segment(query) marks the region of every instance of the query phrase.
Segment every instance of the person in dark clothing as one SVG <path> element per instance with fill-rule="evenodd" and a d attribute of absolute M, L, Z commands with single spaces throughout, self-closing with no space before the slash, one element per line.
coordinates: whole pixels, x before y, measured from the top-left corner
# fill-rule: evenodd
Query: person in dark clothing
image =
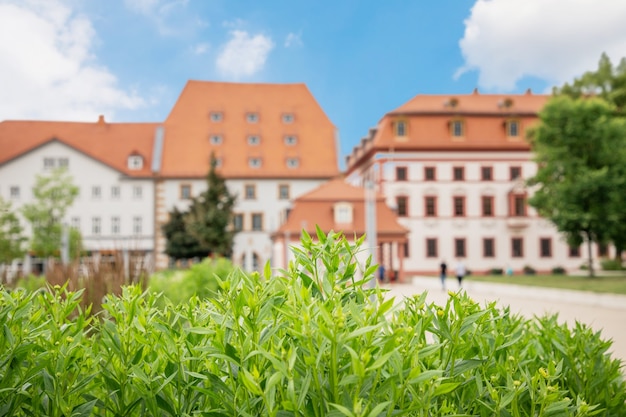
<path fill-rule="evenodd" d="M 442 288 L 444 291 L 446 288 L 445 282 L 447 274 L 447 265 L 444 259 L 441 263 L 440 266 L 440 276 Z"/>

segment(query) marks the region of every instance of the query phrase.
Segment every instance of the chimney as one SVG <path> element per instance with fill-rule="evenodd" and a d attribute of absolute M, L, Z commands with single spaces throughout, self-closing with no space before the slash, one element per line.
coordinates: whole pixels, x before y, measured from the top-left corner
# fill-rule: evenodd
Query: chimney
<path fill-rule="evenodd" d="M 105 120 L 104 115 L 99 115 L 98 118 L 98 122 L 96 122 L 100 125 L 104 125 L 105 124 Z"/>

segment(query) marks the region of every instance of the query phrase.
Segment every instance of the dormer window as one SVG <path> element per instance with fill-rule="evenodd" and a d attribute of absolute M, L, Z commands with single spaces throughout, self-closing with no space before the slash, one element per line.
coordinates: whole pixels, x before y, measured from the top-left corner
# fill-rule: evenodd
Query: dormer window
<path fill-rule="evenodd" d="M 128 169 L 133 170 L 139 170 L 143 168 L 143 157 L 139 155 L 130 155 L 127 161 Z"/>
<path fill-rule="evenodd" d="M 291 113 L 284 113 L 282 116 L 282 122 L 288 124 L 293 123 L 294 119 L 294 115 Z"/>
<path fill-rule="evenodd" d="M 286 163 L 288 168 L 297 168 L 299 165 L 299 159 L 297 158 L 287 158 L 287 159 Z"/>
<path fill-rule="evenodd" d="M 248 123 L 257 123 L 259 119 L 259 117 L 258 113 L 255 113 L 251 112 L 246 114 L 246 119 Z"/>
<path fill-rule="evenodd" d="M 515 120 L 509 120 L 505 122 L 506 133 L 507 137 L 514 138 L 519 137 L 520 133 L 520 128 L 519 121 Z"/>
<path fill-rule="evenodd" d="M 334 209 L 334 217 L 335 223 L 340 224 L 351 224 L 353 221 L 353 214 L 352 205 L 348 203 L 342 202 L 344 203 L 339 203 L 335 204 Z"/>
<path fill-rule="evenodd" d="M 211 112 L 210 115 L 210 120 L 213 122 L 217 123 L 222 121 L 223 119 L 223 114 L 220 112 Z"/>
<path fill-rule="evenodd" d="M 457 138 L 461 138 L 465 136 L 465 132 L 464 123 L 462 120 L 452 120 L 450 124 L 450 130 L 452 137 Z"/>
<path fill-rule="evenodd" d="M 248 163 L 249 161 L 249 166 L 252 168 L 260 168 L 262 163 L 262 162 L 261 158 L 255 157 L 251 158 L 249 158 Z"/>
<path fill-rule="evenodd" d="M 260 144 L 260 137 L 257 135 L 250 135 L 249 137 L 248 135 L 247 141 L 249 145 L 255 146 Z"/>
<path fill-rule="evenodd" d="M 292 146 L 296 145 L 297 143 L 297 136 L 293 135 L 287 135 L 284 137 L 284 141 L 285 145 Z"/>
<path fill-rule="evenodd" d="M 210 136 L 210 143 L 213 145 L 221 145 L 223 141 L 223 139 L 221 135 L 216 134 Z"/>
<path fill-rule="evenodd" d="M 395 122 L 395 135 L 399 137 L 403 137 L 407 135 L 407 126 L 405 121 L 401 120 Z"/>

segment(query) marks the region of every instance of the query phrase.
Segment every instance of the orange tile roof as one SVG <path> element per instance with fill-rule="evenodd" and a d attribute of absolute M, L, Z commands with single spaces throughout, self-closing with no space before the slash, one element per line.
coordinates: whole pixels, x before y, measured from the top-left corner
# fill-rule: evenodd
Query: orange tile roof
<path fill-rule="evenodd" d="M 376 151 L 479 151 L 530 150 L 529 144 L 525 139 L 526 130 L 537 121 L 537 115 L 550 97 L 549 95 L 537 95 L 529 93 L 518 95 L 494 94 L 480 94 L 476 92 L 468 95 L 418 95 L 401 106 L 384 115 L 375 129 L 370 131 L 370 136 L 357 145 L 348 159 L 348 172 Z M 517 120 L 520 126 L 520 135 L 514 139 L 506 137 L 505 124 L 506 120 Z M 464 136 L 460 138 L 451 137 L 450 124 L 451 120 L 462 120 L 464 124 Z M 394 123 L 401 120 L 406 123 L 407 136 L 401 138 L 397 137 L 394 130 Z"/>
<path fill-rule="evenodd" d="M 336 129 L 310 92 L 305 84 L 266 84 L 189 81 L 185 87 L 164 124 L 165 130 L 162 171 L 163 177 L 204 177 L 208 169 L 211 152 L 221 159 L 220 173 L 227 178 L 329 178 L 339 173 L 337 157 Z M 297 135 L 297 144 L 289 146 L 284 143 L 284 135 Z M 257 123 L 248 123 L 245 116 L 248 112 L 258 113 L 259 119 Z M 258 145 L 248 145 L 247 137 L 251 135 L 258 135 L 262 142 Z M 262 166 L 254 169 L 249 166 L 249 158 L 261 158 Z M 296 168 L 288 168 L 286 162 L 288 158 L 296 158 L 300 165 Z M 221 145 L 210 144 L 210 135 L 222 135 Z M 213 122 L 210 117 L 211 112 L 221 112 L 223 119 L 219 122 Z M 293 123 L 284 123 L 281 116 L 287 113 L 294 114 Z"/>
<path fill-rule="evenodd" d="M 35 149 L 52 141 L 57 140 L 129 176 L 138 177 L 151 176 L 152 149 L 157 123 L 106 123 L 102 117 L 97 123 L 38 121 L 6 121 L 0 122 L 0 165 L 6 163 L 19 156 Z M 130 154 L 143 156 L 144 160 L 143 168 L 139 170 L 130 170 L 127 166 L 127 159 Z"/>
<path fill-rule="evenodd" d="M 335 179 L 325 183 L 312 191 L 297 198 L 287 220 L 277 231 L 275 235 L 283 235 L 287 232 L 298 235 L 303 228 L 309 233 L 314 234 L 316 224 L 326 233 L 331 230 L 343 232 L 348 237 L 352 237 L 355 233 L 359 236 L 365 233 L 366 229 L 365 218 L 365 189 L 347 184 L 341 179 Z M 377 236 L 381 240 L 392 238 L 402 240 L 408 234 L 408 230 L 398 223 L 396 214 L 385 204 L 385 200 L 383 194 L 377 194 L 376 199 Z M 333 208 L 335 204 L 340 202 L 351 203 L 353 208 L 353 222 L 349 225 L 335 223 Z"/>

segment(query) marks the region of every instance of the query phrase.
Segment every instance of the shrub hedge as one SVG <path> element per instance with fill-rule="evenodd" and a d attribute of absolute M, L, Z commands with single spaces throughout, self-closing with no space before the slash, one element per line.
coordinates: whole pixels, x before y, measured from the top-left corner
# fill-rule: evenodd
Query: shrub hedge
<path fill-rule="evenodd" d="M 451 293 L 445 305 L 427 304 L 425 293 L 399 302 L 385 297 L 383 289 L 370 287 L 377 266 L 356 264 L 355 258 L 360 241 L 352 245 L 339 235 L 318 233 L 318 240 L 305 235 L 288 270 L 273 274 L 267 266 L 263 275 L 234 272 L 226 279 L 219 279 L 215 297 L 204 299 L 193 297 L 187 303 L 159 305 L 159 296 L 136 287 L 125 287 L 121 296 L 107 295 L 101 315 L 93 316 L 80 309 L 80 295 L 57 287 L 47 292 L 1 291 L 0 309 L 0 415 L 73 416 L 423 416 L 464 415 L 487 416 L 625 415 L 626 384 L 618 361 L 606 353 L 611 343 L 581 323 L 571 328 L 558 323 L 555 316 L 527 320 L 493 304 L 481 306 L 462 293 Z"/>

